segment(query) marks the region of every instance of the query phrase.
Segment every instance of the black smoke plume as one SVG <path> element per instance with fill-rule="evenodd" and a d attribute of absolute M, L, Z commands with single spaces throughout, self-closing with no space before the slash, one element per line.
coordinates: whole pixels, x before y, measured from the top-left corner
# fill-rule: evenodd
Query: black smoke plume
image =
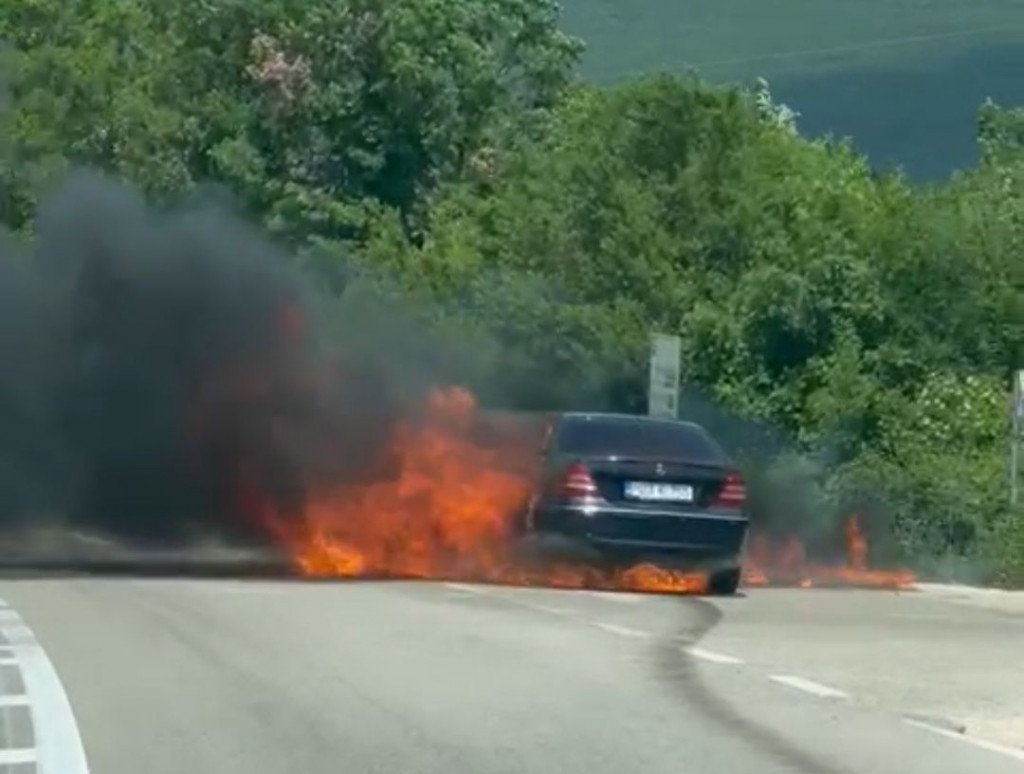
<path fill-rule="evenodd" d="M 308 330 L 308 296 L 285 254 L 237 220 L 207 207 L 155 213 L 135 191 L 80 173 L 41 206 L 30 247 L 22 248 L 10 237 L 0 245 L 0 524 L 5 531 L 48 524 L 136 541 L 167 543 L 209 533 L 257 541 L 268 537 L 254 492 L 270 493 L 277 516 L 298 512 L 308 480 L 319 475 L 355 475 L 386 463 L 373 458 L 398 410 L 384 367 L 368 359 L 330 363 L 314 353 Z M 342 369 L 345 377 L 324 387 Z"/>

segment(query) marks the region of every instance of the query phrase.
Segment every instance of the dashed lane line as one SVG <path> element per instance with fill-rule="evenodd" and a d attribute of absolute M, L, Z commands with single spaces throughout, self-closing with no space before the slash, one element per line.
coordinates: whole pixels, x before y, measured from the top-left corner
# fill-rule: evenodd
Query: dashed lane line
<path fill-rule="evenodd" d="M 577 616 L 576 612 L 569 608 L 543 605 L 537 604 L 529 604 L 528 608 L 549 614 L 561 616 Z"/>
<path fill-rule="evenodd" d="M 655 636 L 650 632 L 617 624 L 598 621 L 587 622 L 594 627 L 613 634 L 634 639 L 649 639 Z M 694 647 L 684 647 L 683 650 L 693 657 L 714 663 L 733 665 L 745 664 L 744 660 L 734 656 Z M 570 617 L 578 617 L 580 613 L 572 609 L 515 600 L 509 597 L 509 601 L 528 609 L 555 615 Z M 493 594 L 488 589 L 478 586 L 455 582 L 445 582 L 443 586 L 456 591 L 482 595 Z M 607 592 L 584 592 L 605 599 L 629 599 L 630 603 L 645 599 L 645 595 L 618 595 Z"/>
<path fill-rule="evenodd" d="M 27 694 L 0 694 L 0 708 L 9 707 L 30 706 L 31 703 L 30 698 Z"/>
<path fill-rule="evenodd" d="M 914 727 L 929 731 L 935 734 L 960 741 L 968 744 L 1024 762 L 1024 749 L 1020 749 L 956 732 L 952 730 L 909 718 L 904 718 L 903 722 Z"/>
<path fill-rule="evenodd" d="M 849 698 L 849 694 L 843 691 L 798 676 L 790 675 L 770 675 L 769 679 L 780 684 L 808 693 L 824 698 L 828 698 L 845 699 Z"/>
<path fill-rule="evenodd" d="M 35 748 L 0 748 L 0 765 L 5 766 L 24 765 L 37 763 L 38 759 Z"/>
<path fill-rule="evenodd" d="M 458 591 L 463 592 L 484 595 L 490 593 L 488 590 L 480 587 L 462 583 L 450 582 L 445 582 L 444 585 L 447 588 Z"/>
<path fill-rule="evenodd" d="M 903 722 L 911 726 L 1024 762 L 1024 749 L 1017 749 L 909 718 L 903 718 Z M 795 675 L 776 674 L 768 676 L 771 681 L 821 698 L 836 699 L 851 699 L 847 692 Z M 730 655 L 692 646 L 683 646 L 683 651 L 692 657 L 712 663 L 727 665 L 742 665 L 746 663 L 743 659 Z M 651 639 L 654 633 L 617 624 L 590 620 L 589 624 L 598 629 L 616 635 L 633 639 Z M 566 608 L 519 602 L 523 607 L 541 612 L 563 616 L 578 616 L 579 612 Z M 466 584 L 450 582 L 444 586 L 458 591 L 482 595 L 493 594 L 488 589 Z M 638 601 L 644 599 L 643 595 L 617 595 L 604 592 L 588 592 L 591 596 L 617 601 Z M 21 752 L 32 753 L 32 751 L 0 751 L 0 764 L 8 763 L 2 753 L 15 755 Z"/>
<path fill-rule="evenodd" d="M 211 582 L 199 579 L 179 583 L 174 586 L 168 585 L 166 589 L 183 589 L 190 592 L 200 594 L 229 595 L 250 595 L 254 596 L 269 595 L 278 595 L 286 593 L 287 589 L 279 585 L 273 584 L 248 581 L 241 581 L 229 582 L 225 581 Z"/>
<path fill-rule="evenodd" d="M 576 593 L 588 596 L 621 604 L 638 604 L 646 600 L 651 598 L 651 594 L 641 594 L 625 592 L 604 591 L 590 590 L 581 590 Z"/>
<path fill-rule="evenodd" d="M 88 774 L 89 770 L 82 742 L 69 700 L 52 663 L 33 633 L 13 611 L 3 610 L 0 619 L 0 632 L 19 664 L 31 715 L 35 742 L 32 762 L 36 763 L 40 774 Z M 6 749 L 3 754 L 15 757 L 27 755 L 29 751 L 24 749 Z M 23 703 L 20 694 L 6 698 Z M 0 758 L 0 763 L 8 762 Z"/>
<path fill-rule="evenodd" d="M 746 663 L 743 659 L 726 654 L 691 646 L 687 646 L 682 648 L 687 654 L 695 658 L 719 664 L 740 665 Z M 602 630 L 622 636 L 638 639 L 652 638 L 654 634 L 650 632 L 614 624 L 597 621 L 590 621 L 593 626 Z"/>
<path fill-rule="evenodd" d="M 693 657 L 715 663 L 737 665 L 745 663 L 744 660 L 733 656 L 703 649 L 696 647 L 686 647 L 682 649 L 689 655 Z"/>
<path fill-rule="evenodd" d="M 910 718 L 903 718 L 903 722 L 911 726 L 1024 762 L 1024 749 L 1018 749 L 979 738 Z M 776 674 L 768 676 L 771 681 L 821 698 L 838 699 L 850 699 L 850 693 L 795 675 Z M 743 659 L 726 654 L 691 646 L 683 646 L 683 651 L 695 658 L 714 663 L 729 665 L 742 665 L 746 663 Z M 653 633 L 616 624 L 599 621 L 588 621 L 593 627 L 620 636 L 636 639 L 648 639 L 654 637 Z M 0 750 L 0 764 L 34 761 L 34 750 Z M 527 609 L 563 616 L 579 616 L 578 612 L 571 609 L 530 603 L 518 603 Z M 620 595 L 604 592 L 586 592 L 592 596 L 615 601 L 633 603 L 643 599 L 644 595 Z M 450 582 L 443 585 L 454 590 L 481 595 L 493 594 L 488 589 L 467 584 Z M 6 757 L 26 754 L 27 758 Z M 86 768 L 78 771 L 88 774 Z M 4 611 L 0 610 L 0 621 Z"/>
<path fill-rule="evenodd" d="M 591 622 L 593 626 L 608 632 L 627 637 L 636 638 L 650 638 L 652 634 L 648 632 L 623 626 L 616 624 L 600 622 Z"/>

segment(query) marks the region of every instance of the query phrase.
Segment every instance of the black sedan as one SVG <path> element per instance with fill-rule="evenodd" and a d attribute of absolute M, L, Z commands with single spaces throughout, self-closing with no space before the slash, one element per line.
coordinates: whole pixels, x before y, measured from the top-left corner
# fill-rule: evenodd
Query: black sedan
<path fill-rule="evenodd" d="M 637 416 L 596 413 L 564 413 L 551 416 L 545 435 L 540 478 L 522 526 L 528 534 L 555 551 L 566 549 L 597 562 L 619 565 L 647 560 L 661 566 L 709 571 L 711 593 L 733 594 L 740 583 L 742 553 L 749 525 L 745 509 L 746 488 L 743 480 L 721 448 L 702 427 L 692 423 Z"/>

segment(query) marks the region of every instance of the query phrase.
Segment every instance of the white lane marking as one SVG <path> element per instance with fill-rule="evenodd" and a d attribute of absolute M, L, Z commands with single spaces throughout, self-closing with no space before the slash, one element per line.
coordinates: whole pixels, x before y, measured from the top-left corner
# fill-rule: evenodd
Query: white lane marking
<path fill-rule="evenodd" d="M 76 540 L 82 543 L 101 546 L 112 546 L 116 544 L 113 541 L 99 536 L 86 534 L 81 532 L 73 531 L 69 535 Z"/>
<path fill-rule="evenodd" d="M 180 587 L 192 592 L 225 595 L 236 594 L 263 595 L 284 593 L 285 589 L 267 584 L 232 583 L 220 582 L 208 583 L 203 582 L 184 585 Z"/>
<path fill-rule="evenodd" d="M 445 582 L 444 586 L 453 590 L 481 595 L 490 593 L 489 591 L 483 588 L 476 586 L 461 583 L 449 582 Z"/>
<path fill-rule="evenodd" d="M 849 698 L 849 694 L 845 692 L 801 677 L 789 675 L 772 675 L 768 678 L 776 682 L 820 697 L 829 698 Z"/>
<path fill-rule="evenodd" d="M 989 751 L 1005 755 L 1020 761 L 1024 761 L 1024 749 L 1019 749 L 975 737 L 970 736 L 927 723 L 907 718 L 903 718 L 904 722 L 914 727 L 926 730 L 945 737 L 958 740 Z"/>
<path fill-rule="evenodd" d="M 648 638 L 652 636 L 649 632 L 609 623 L 599 622 L 591 622 L 593 626 L 608 632 L 628 637 L 637 638 Z"/>
<path fill-rule="evenodd" d="M 575 611 L 568 608 L 543 605 L 536 604 L 532 604 L 528 607 L 541 612 L 557 615 L 576 615 Z"/>
<path fill-rule="evenodd" d="M 623 592 L 614 592 L 590 590 L 581 590 L 576 593 L 584 594 L 596 598 L 623 604 L 636 604 L 642 602 L 645 598 L 649 598 L 652 595 L 635 594 Z"/>
<path fill-rule="evenodd" d="M 31 704 L 29 696 L 26 694 L 0 694 L 0 707 L 6 707 L 29 706 Z"/>
<path fill-rule="evenodd" d="M 35 748 L 0 748 L 0 765 L 7 765 L 30 764 L 38 762 Z"/>
<path fill-rule="evenodd" d="M 687 647 L 683 650 L 693 657 L 716 663 L 727 664 L 744 664 L 743 659 L 728 655 L 695 647 Z"/>
<path fill-rule="evenodd" d="M 894 619 L 917 620 L 940 621 L 949 621 L 953 620 L 953 616 L 935 613 L 892 613 L 887 616 Z"/>
<path fill-rule="evenodd" d="M 17 665 L 18 663 L 17 659 L 12 656 L 8 656 L 0 655 L 0 666 L 4 666 Z"/>
<path fill-rule="evenodd" d="M 69 700 L 52 663 L 30 629 L 22 621 L 0 620 L 0 631 L 18 660 L 26 692 L 31 701 L 30 708 L 36 745 L 36 761 L 40 774 L 88 774 L 89 770 L 82 742 Z"/>

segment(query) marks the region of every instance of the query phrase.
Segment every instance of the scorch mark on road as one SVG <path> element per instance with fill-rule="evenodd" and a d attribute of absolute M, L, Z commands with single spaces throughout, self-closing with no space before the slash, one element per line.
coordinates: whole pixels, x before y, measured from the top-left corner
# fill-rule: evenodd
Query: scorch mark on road
<path fill-rule="evenodd" d="M 538 612 L 573 620 L 616 636 L 640 642 L 659 639 L 657 632 L 594 619 L 583 609 L 538 603 L 533 599 L 483 585 L 450 582 L 443 584 L 454 591 L 497 598 L 507 603 Z M 1024 762 L 1024 750 L 971 736 L 930 723 L 905 717 L 906 724 L 998 754 Z M 823 699 L 856 701 L 848 692 L 793 674 L 761 674 L 773 682 L 815 697 Z M 719 665 L 744 667 L 747 663 L 743 658 L 691 645 L 694 639 L 688 636 L 677 639 L 677 647 L 691 658 Z M 633 595 L 585 590 L 576 594 L 610 602 L 634 604 L 652 599 L 654 595 Z M 944 620 L 949 616 L 932 612 L 890 613 L 890 617 L 927 620 Z"/>

